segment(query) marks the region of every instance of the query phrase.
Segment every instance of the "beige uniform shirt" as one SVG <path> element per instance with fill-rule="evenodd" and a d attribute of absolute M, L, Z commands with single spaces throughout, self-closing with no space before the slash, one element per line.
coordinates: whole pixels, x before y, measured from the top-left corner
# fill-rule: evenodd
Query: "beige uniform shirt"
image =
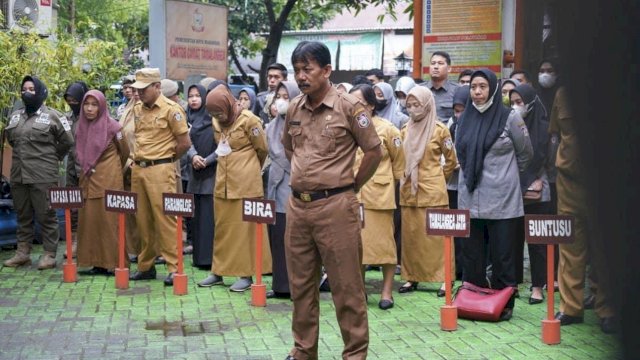
<path fill-rule="evenodd" d="M 264 193 L 261 174 L 261 169 L 267 156 L 267 140 L 261 124 L 261 120 L 248 110 L 243 110 L 239 116 L 230 127 L 221 127 L 217 120 L 213 119 L 214 137 L 218 145 L 223 139 L 227 139 L 232 150 L 231 154 L 224 156 L 219 156 L 217 160 L 216 179 L 213 196 L 226 199 L 240 199 L 244 197 L 263 197 Z"/>
<path fill-rule="evenodd" d="M 282 138 L 282 143 L 285 149 L 293 153 L 291 161 L 291 188 L 299 192 L 326 190 L 354 185 L 355 181 L 353 167 L 357 146 L 366 152 L 380 145 L 380 141 L 362 104 L 354 97 L 348 94 L 339 94 L 332 86 L 320 105 L 312 109 L 306 95 L 300 95 L 292 100 L 286 117 L 287 121 Z"/>
<path fill-rule="evenodd" d="M 177 144 L 176 137 L 185 134 L 188 130 L 185 112 L 180 105 L 160 95 L 154 104 L 149 108 L 141 102 L 136 103 L 134 107 L 135 135 L 136 142 L 134 158 L 136 161 L 147 160 L 155 160 L 176 157 L 175 149 Z"/>
<path fill-rule="evenodd" d="M 551 112 L 549 132 L 560 134 L 560 141 L 555 164 L 559 172 L 573 179 L 579 179 L 580 169 L 577 133 L 569 105 L 566 93 L 565 88 L 561 87 L 557 92 Z"/>
<path fill-rule="evenodd" d="M 372 120 L 377 134 L 381 142 L 381 148 L 383 156 L 375 173 L 369 181 L 363 186 L 358 194 L 359 201 L 363 203 L 366 209 L 385 210 L 396 209 L 395 192 L 395 180 L 400 180 L 403 174 L 405 164 L 404 153 L 400 131 L 390 122 L 375 115 Z M 354 171 L 357 171 L 359 167 L 364 154 L 361 149 L 357 150 Z"/>
<path fill-rule="evenodd" d="M 415 195 L 411 195 L 411 180 L 406 181 L 400 190 L 400 206 L 426 207 L 448 206 L 448 196 L 446 184 L 446 180 L 450 177 L 457 165 L 457 160 L 451 136 L 447 126 L 440 122 L 436 122 L 432 137 L 427 146 L 421 161 L 418 167 L 418 189 Z M 402 134 L 403 139 L 406 137 L 407 127 L 403 127 Z M 445 157 L 444 167 L 441 163 L 441 157 Z"/>

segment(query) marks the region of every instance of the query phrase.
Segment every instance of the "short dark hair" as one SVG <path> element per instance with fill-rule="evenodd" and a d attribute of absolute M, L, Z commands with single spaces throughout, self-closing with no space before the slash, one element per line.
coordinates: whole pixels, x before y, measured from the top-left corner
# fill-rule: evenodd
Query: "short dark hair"
<path fill-rule="evenodd" d="M 326 66 L 331 64 L 331 54 L 327 46 L 320 42 L 314 41 L 301 41 L 296 47 L 293 52 L 291 56 L 291 63 L 294 64 L 298 62 L 308 63 L 312 60 L 316 62 L 322 67 Z"/>
<path fill-rule="evenodd" d="M 385 80 L 384 79 L 385 77 L 383 72 L 382 70 L 377 68 L 373 68 L 366 72 L 365 76 L 371 76 L 371 75 L 375 76 L 379 79 Z"/>
<path fill-rule="evenodd" d="M 375 111 L 375 107 L 378 101 L 377 100 L 373 86 L 372 86 L 368 84 L 358 84 L 353 87 L 349 92 L 350 94 L 354 92 L 360 90 L 367 104 L 370 105 L 374 106 L 373 115 L 377 114 L 376 113 Z"/>
<path fill-rule="evenodd" d="M 524 70 L 520 69 L 516 69 L 518 70 L 515 70 L 511 73 L 510 78 L 513 78 L 514 75 L 522 74 L 527 81 L 528 83 L 530 80 L 530 76 L 528 72 Z"/>
<path fill-rule="evenodd" d="M 473 70 L 471 69 L 465 69 L 461 71 L 459 75 L 459 78 L 465 76 L 471 76 L 473 74 Z"/>
<path fill-rule="evenodd" d="M 282 64 L 278 63 L 271 63 L 267 68 L 267 72 L 270 70 L 278 70 L 281 72 L 282 76 L 282 77 L 286 79 L 288 75 L 288 71 L 286 67 Z"/>
<path fill-rule="evenodd" d="M 366 84 L 370 85 L 371 83 L 368 78 L 364 75 L 355 75 L 351 81 L 351 84 L 355 86 L 358 85 L 362 84 Z"/>
<path fill-rule="evenodd" d="M 433 52 L 430 58 L 431 59 L 435 56 L 440 56 L 445 58 L 447 65 L 451 65 L 451 58 L 449 54 L 447 52 L 443 51 L 436 51 L 434 52 Z"/>

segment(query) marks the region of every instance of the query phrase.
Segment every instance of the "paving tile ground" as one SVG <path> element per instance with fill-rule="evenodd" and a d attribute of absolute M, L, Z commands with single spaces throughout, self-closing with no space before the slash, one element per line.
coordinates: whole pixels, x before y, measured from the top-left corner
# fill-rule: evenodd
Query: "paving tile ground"
<path fill-rule="evenodd" d="M 62 242 L 58 256 L 60 264 L 57 269 L 37 271 L 35 262 L 42 249 L 37 245 L 32 256 L 35 265 L 25 268 L 0 268 L 0 359 L 242 359 L 249 360 L 284 359 L 291 347 L 291 303 L 287 300 L 269 300 L 266 308 L 252 307 L 250 291 L 241 294 L 229 292 L 227 287 L 198 288 L 196 282 L 207 276 L 207 271 L 185 266 L 189 282 L 188 295 L 174 296 L 171 288 L 163 287 L 164 267 L 158 267 L 158 281 L 131 282 L 129 290 L 115 290 L 114 277 L 80 276 L 77 283 L 62 283 Z M 584 324 L 562 327 L 562 343 L 554 346 L 544 345 L 540 339 L 540 320 L 545 316 L 546 304 L 527 305 L 529 283 L 520 286 L 521 298 L 517 300 L 513 318 L 509 322 L 487 323 L 458 320 L 458 331 L 446 332 L 439 329 L 439 310 L 444 300 L 435 296 L 439 284 L 421 284 L 419 291 L 409 294 L 394 293 L 396 306 L 388 312 L 378 309 L 381 274 L 375 270 L 367 273 L 366 285 L 369 295 L 370 359 L 603 359 L 618 358 L 618 343 L 614 337 L 602 333 L 597 324 L 598 319 L 592 311 L 587 311 Z M 342 343 L 330 294 L 321 293 L 321 317 L 319 351 L 320 359 L 340 359 Z M 2 261 L 10 257 L 14 251 L 2 250 L 0 256 Z M 397 276 L 394 288 L 403 284 Z M 224 281 L 229 285 L 235 280 L 230 278 Z M 271 282 L 271 277 L 264 277 L 266 283 Z M 556 309 L 559 300 L 556 293 Z"/>

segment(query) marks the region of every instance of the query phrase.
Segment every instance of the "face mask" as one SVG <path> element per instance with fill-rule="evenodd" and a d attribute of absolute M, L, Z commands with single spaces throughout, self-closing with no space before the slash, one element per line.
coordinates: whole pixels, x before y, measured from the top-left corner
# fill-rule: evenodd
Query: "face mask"
<path fill-rule="evenodd" d="M 222 139 L 215 152 L 219 157 L 223 157 L 228 155 L 231 154 L 232 150 L 228 142 L 227 138 L 223 138 L 225 139 Z"/>
<path fill-rule="evenodd" d="M 547 73 L 539 73 L 538 80 L 539 84 L 544 88 L 550 88 L 554 86 L 556 81 L 556 75 L 554 75 Z"/>
<path fill-rule="evenodd" d="M 380 111 L 386 107 L 388 102 L 386 99 L 378 99 L 376 103 L 375 108 L 376 111 Z"/>
<path fill-rule="evenodd" d="M 401 107 L 406 108 L 406 99 L 399 99 L 398 101 Z"/>
<path fill-rule="evenodd" d="M 276 98 L 275 104 L 278 114 L 283 115 L 283 116 L 286 115 L 288 109 L 289 103 L 288 101 L 281 98 L 277 99 Z"/>
<path fill-rule="evenodd" d="M 78 116 L 80 112 L 81 108 L 81 104 L 69 104 L 70 107 L 74 115 Z"/>
<path fill-rule="evenodd" d="M 493 99 L 498 89 L 497 85 L 495 90 L 493 94 L 491 94 L 488 100 L 485 104 L 481 105 L 476 105 L 475 102 L 472 101 L 472 105 L 481 113 L 483 113 L 490 108 L 493 103 Z"/>
<path fill-rule="evenodd" d="M 515 112 L 519 114 L 522 118 L 525 118 L 527 114 L 527 110 L 525 105 L 513 105 L 512 108 Z"/>
<path fill-rule="evenodd" d="M 502 102 L 506 107 L 510 106 L 510 99 L 508 94 L 506 94 L 502 96 Z"/>
<path fill-rule="evenodd" d="M 39 100 L 36 94 L 26 91 L 25 91 L 21 93 L 21 98 L 28 112 L 32 113 L 38 110 L 40 106 Z"/>
<path fill-rule="evenodd" d="M 410 118 L 415 122 L 421 121 L 425 116 L 426 115 L 423 109 L 413 109 L 410 111 L 408 111 Z"/>

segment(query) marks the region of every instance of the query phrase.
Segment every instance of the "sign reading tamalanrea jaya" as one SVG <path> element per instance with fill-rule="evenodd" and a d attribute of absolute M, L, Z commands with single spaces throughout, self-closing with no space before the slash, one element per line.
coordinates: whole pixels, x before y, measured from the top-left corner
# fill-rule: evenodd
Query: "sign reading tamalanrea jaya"
<path fill-rule="evenodd" d="M 210 77 L 221 79 L 226 79 L 227 69 L 227 21 L 228 9 L 225 7 L 207 4 L 172 1 L 166 0 L 166 7 L 166 64 L 166 78 L 181 80 L 192 74 L 205 74 Z"/>
<path fill-rule="evenodd" d="M 426 211 L 426 231 L 428 235 L 435 235 L 461 237 L 469 237 L 470 233 L 470 217 L 469 210 L 446 209 L 432 208 L 428 208 Z"/>

